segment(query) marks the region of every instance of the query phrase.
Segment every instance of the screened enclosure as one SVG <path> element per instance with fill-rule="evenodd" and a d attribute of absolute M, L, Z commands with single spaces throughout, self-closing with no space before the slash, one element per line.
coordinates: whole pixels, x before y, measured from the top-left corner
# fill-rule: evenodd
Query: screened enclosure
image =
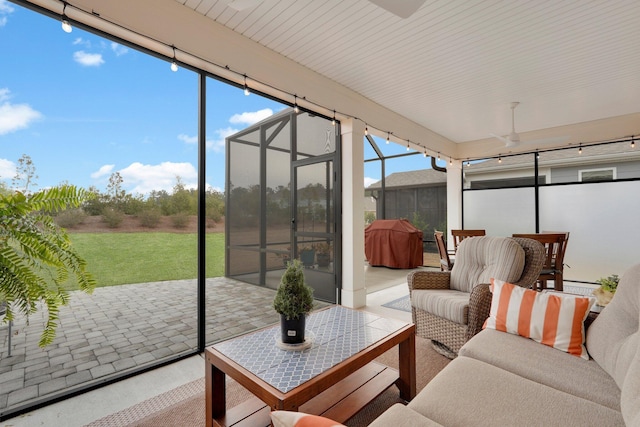
<path fill-rule="evenodd" d="M 275 115 L 227 138 L 226 239 L 226 276 L 257 285 L 276 289 L 289 259 L 298 258 L 304 263 L 307 283 L 314 288 L 314 298 L 335 303 L 339 302 L 340 276 L 340 246 L 336 239 L 340 229 L 338 210 L 339 206 L 339 124 L 332 124 L 331 120 L 304 112 L 298 114 L 291 108 Z"/>

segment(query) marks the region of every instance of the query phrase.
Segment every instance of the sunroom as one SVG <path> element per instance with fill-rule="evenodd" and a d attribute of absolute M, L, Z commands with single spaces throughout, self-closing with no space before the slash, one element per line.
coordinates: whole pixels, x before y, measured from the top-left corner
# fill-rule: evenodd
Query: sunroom
<path fill-rule="evenodd" d="M 363 266 L 365 181 L 390 174 L 378 163 L 368 162 L 367 136 L 375 139 L 382 148 L 388 143 L 433 159 L 446 173 L 447 229 L 484 228 L 493 236 L 560 228 L 572 231 L 566 279 L 588 283 L 636 263 L 632 246 L 640 231 L 632 213 L 637 210 L 638 175 L 630 171 L 638 165 L 632 145 L 640 133 L 638 23 L 640 9 L 632 2 L 599 2 L 588 10 L 562 4 L 469 4 L 465 1 L 420 3 L 416 12 L 404 18 L 367 0 L 353 2 L 181 0 L 100 1 L 14 0 L 1 6 L 25 9 L 136 50 L 168 68 L 176 63 L 178 79 L 189 73 L 192 94 L 170 93 L 189 111 L 196 149 L 189 161 L 198 173 L 193 181 L 197 188 L 206 189 L 207 148 L 211 138 L 206 126 L 208 116 L 222 102 L 212 91 L 219 86 L 241 89 L 279 104 L 289 117 L 298 116 L 302 126 L 322 122 L 312 146 L 315 155 L 292 159 L 290 153 L 276 150 L 251 157 L 228 147 L 227 174 L 243 175 L 242 167 L 284 169 L 291 176 L 317 175 L 324 179 L 323 194 L 316 200 L 304 196 L 288 200 L 304 201 L 324 214 L 321 230 L 315 227 L 285 231 L 285 239 L 253 235 L 250 248 L 242 242 L 226 242 L 230 263 L 234 253 L 249 254 L 256 270 L 237 263 L 226 265 L 226 275 L 264 286 L 279 255 L 288 254 L 302 246 L 330 242 L 334 259 L 327 271 L 313 269 L 323 283 L 330 273 L 330 288 L 321 299 L 354 308 L 368 305 Z M 197 332 L 188 343 L 188 350 L 172 358 L 199 352 L 216 337 L 206 326 L 206 241 L 193 239 L 193 258 L 201 261 L 192 277 L 198 276 L 191 313 Z M 551 171 L 558 152 L 573 153 L 564 157 L 585 156 L 573 180 L 556 181 Z M 475 188 L 469 184 L 484 166 L 485 177 L 478 180 L 498 180 L 498 188 Z M 265 229 L 276 223 L 263 215 L 266 204 L 255 211 Z M 206 232 L 206 209 L 203 205 L 199 213 L 198 234 Z M 273 114 L 269 126 L 279 132 L 292 130 L 275 122 L 283 117 Z M 315 220 L 300 205 L 293 209 L 303 220 Z M 85 102 L 91 102 L 89 78 L 75 83 L 87 87 Z M 509 132 L 519 135 L 520 144 L 504 143 Z M 230 139 L 254 138 L 237 133 L 225 136 Z M 20 41 L 11 39 L 16 55 L 20 53 Z M 603 152 L 602 146 L 618 147 L 615 153 Z M 186 111 L 182 106 L 175 110 L 176 117 Z M 64 130 L 73 134 L 72 124 Z"/>

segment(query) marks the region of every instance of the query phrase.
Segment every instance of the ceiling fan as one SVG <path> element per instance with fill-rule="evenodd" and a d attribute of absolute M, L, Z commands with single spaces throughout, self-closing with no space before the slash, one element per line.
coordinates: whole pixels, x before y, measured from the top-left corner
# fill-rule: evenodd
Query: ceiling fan
<path fill-rule="evenodd" d="M 511 102 L 510 107 L 512 115 L 512 129 L 510 134 L 505 137 L 494 134 L 489 134 L 492 136 L 504 142 L 506 147 L 514 147 L 520 144 L 521 140 L 519 134 L 515 130 L 515 109 L 521 102 Z M 560 143 L 565 141 L 570 137 L 566 136 L 560 137 L 553 137 L 534 140 L 524 141 L 527 143 Z"/>
<path fill-rule="evenodd" d="M 407 18 L 417 11 L 426 0 L 368 0 L 372 3 L 402 18 Z M 264 0 L 233 0 L 227 3 L 227 6 L 237 11 L 243 11 L 254 7 L 260 4 Z"/>

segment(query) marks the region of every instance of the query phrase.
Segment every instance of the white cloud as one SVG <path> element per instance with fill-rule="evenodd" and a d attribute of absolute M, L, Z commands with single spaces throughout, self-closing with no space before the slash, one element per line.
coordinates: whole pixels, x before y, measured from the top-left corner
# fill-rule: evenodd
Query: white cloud
<path fill-rule="evenodd" d="M 370 185 L 379 181 L 380 180 L 376 178 L 366 177 L 364 179 L 364 187 L 366 188 Z"/>
<path fill-rule="evenodd" d="M 22 129 L 26 128 L 34 121 L 41 118 L 42 114 L 27 104 L 12 104 L 8 101 L 10 97 L 10 91 L 6 88 L 0 88 L 0 102 L 4 102 L 0 106 L 0 135 L 7 134 Z"/>
<path fill-rule="evenodd" d="M 99 170 L 91 174 L 91 178 L 96 179 L 100 178 L 107 175 L 110 175 L 115 165 L 103 165 Z"/>
<path fill-rule="evenodd" d="M 207 141 L 207 148 L 211 149 L 215 152 L 224 152 L 226 144 L 225 138 L 238 132 L 240 130 L 229 127 L 225 128 L 214 131 L 216 135 L 215 139 Z"/>
<path fill-rule="evenodd" d="M 112 42 L 110 46 L 112 51 L 117 55 L 115 56 L 120 56 L 125 54 L 128 53 L 129 49 L 117 43 L 113 42 Z"/>
<path fill-rule="evenodd" d="M 7 179 L 12 178 L 15 176 L 16 172 L 16 166 L 12 161 L 4 159 L 0 159 L 0 179 Z"/>
<path fill-rule="evenodd" d="M 91 48 L 91 41 L 83 39 L 84 38 L 78 37 L 73 40 L 72 45 L 76 45 L 74 46 L 80 45 L 86 48 Z"/>
<path fill-rule="evenodd" d="M 74 60 L 78 63 L 84 66 L 98 66 L 102 65 L 105 61 L 103 59 L 101 54 L 95 54 L 89 53 L 82 51 L 76 51 L 73 56 Z"/>
<path fill-rule="evenodd" d="M 196 144 L 198 140 L 198 137 L 196 136 L 189 136 L 185 134 L 179 134 L 177 138 L 187 144 Z"/>
<path fill-rule="evenodd" d="M 147 194 L 153 190 L 165 190 L 170 192 L 176 183 L 176 176 L 180 177 L 186 188 L 197 188 L 197 171 L 193 165 L 186 162 L 180 163 L 166 162 L 156 165 L 146 165 L 136 162 L 121 170 L 119 172 L 123 180 L 123 186 L 129 190 L 132 194 Z"/>
<path fill-rule="evenodd" d="M 241 124 L 252 125 L 273 115 L 273 110 L 268 108 L 253 112 L 245 112 L 240 114 L 236 114 L 232 116 L 229 120 L 230 123 L 235 124 Z"/>
<path fill-rule="evenodd" d="M 0 27 L 2 27 L 6 25 L 8 21 L 8 19 L 6 15 L 10 14 L 14 12 L 14 8 L 5 0 L 0 0 Z"/>

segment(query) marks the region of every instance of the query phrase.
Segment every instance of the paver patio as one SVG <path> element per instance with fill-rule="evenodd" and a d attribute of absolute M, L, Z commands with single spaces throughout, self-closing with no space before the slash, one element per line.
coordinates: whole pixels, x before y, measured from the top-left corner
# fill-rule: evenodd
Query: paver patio
<path fill-rule="evenodd" d="M 60 323 L 55 341 L 42 350 L 37 344 L 42 330 L 43 315 L 39 312 L 32 316 L 28 325 L 25 319 L 15 319 L 12 330 L 11 357 L 8 356 L 8 326 L 0 326 L 0 416 L 40 401 L 92 386 L 108 380 L 110 375 L 135 370 L 193 350 L 197 344 L 196 308 L 197 294 L 195 279 L 158 282 L 96 288 L 91 296 L 79 291 L 73 292 L 69 305 L 61 308 Z M 222 277 L 206 280 L 206 342 L 212 343 L 278 322 L 280 318 L 271 305 L 275 291 Z"/>

